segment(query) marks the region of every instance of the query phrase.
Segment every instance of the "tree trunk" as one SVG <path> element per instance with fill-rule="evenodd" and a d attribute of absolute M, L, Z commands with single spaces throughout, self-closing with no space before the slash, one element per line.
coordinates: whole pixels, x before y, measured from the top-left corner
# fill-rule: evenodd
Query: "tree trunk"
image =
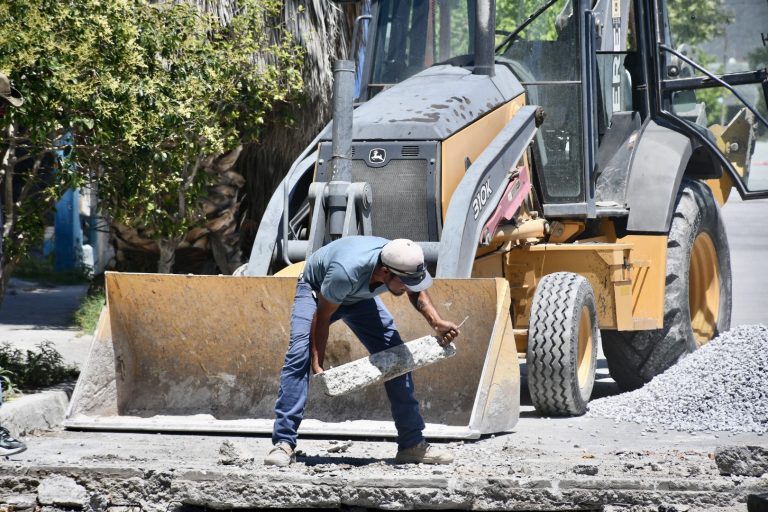
<path fill-rule="evenodd" d="M 175 262 L 175 256 L 176 250 L 181 240 L 182 239 L 176 238 L 171 239 L 160 239 L 156 241 L 159 248 L 158 273 L 165 274 L 173 273 L 173 270 Z"/>
<path fill-rule="evenodd" d="M 0 199 L 0 306 L 2 302 L 12 270 L 12 264 L 7 260 L 7 256 L 3 246 L 5 238 L 9 236 L 12 230 L 13 214 L 13 178 L 15 163 L 15 156 L 16 146 L 14 134 L 14 127 L 12 123 L 7 127 L 7 137 L 10 142 L 2 156 L 0 163 L 0 179 L 2 199 Z"/>
<path fill-rule="evenodd" d="M 2 276 L 0 276 L 0 308 L 2 305 L 3 299 L 9 283 L 11 277 L 16 266 L 16 263 L 7 261 L 6 262 L 4 256 L 2 262 L 0 262 L 0 266 L 2 266 Z"/>
<path fill-rule="evenodd" d="M 241 215 L 241 199 L 242 191 L 245 185 L 245 178 L 235 170 L 235 165 L 239 158 L 242 150 L 241 145 L 234 150 L 221 156 L 213 161 L 205 171 L 216 176 L 216 185 L 209 188 L 208 196 L 203 204 L 206 215 L 209 245 L 219 273 L 230 275 L 241 265 L 240 234 L 238 230 L 238 226 Z"/>
<path fill-rule="evenodd" d="M 218 233 L 211 233 L 209 236 L 210 245 L 214 260 L 221 273 L 227 275 L 231 275 L 241 264 L 240 259 L 241 255 L 239 247 L 232 247 L 232 245 L 227 244 L 225 239 Z"/>

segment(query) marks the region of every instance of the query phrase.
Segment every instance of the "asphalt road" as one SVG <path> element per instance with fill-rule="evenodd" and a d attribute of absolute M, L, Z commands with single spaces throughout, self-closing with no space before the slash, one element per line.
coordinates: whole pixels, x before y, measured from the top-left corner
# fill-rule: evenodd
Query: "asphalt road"
<path fill-rule="evenodd" d="M 29 281 L 12 278 L 0 309 L 0 344 L 7 342 L 21 350 L 36 350 L 39 344 L 46 341 L 52 342 L 66 362 L 81 365 L 87 356 L 91 337 L 83 334 L 73 327 L 73 315 L 86 293 L 87 285 L 53 286 L 42 285 Z"/>
<path fill-rule="evenodd" d="M 768 199 L 744 201 L 740 199 L 737 192 L 733 191 L 729 200 L 723 209 L 724 218 L 731 251 L 731 262 L 733 283 L 732 326 L 747 324 L 768 323 Z"/>
<path fill-rule="evenodd" d="M 724 218 L 731 249 L 733 285 L 732 326 L 745 324 L 768 323 L 768 275 L 765 264 L 768 260 L 768 199 L 742 201 L 735 189 L 723 210 Z M 761 140 L 757 142 L 751 164 L 748 186 L 754 191 L 768 188 L 768 140 Z"/>

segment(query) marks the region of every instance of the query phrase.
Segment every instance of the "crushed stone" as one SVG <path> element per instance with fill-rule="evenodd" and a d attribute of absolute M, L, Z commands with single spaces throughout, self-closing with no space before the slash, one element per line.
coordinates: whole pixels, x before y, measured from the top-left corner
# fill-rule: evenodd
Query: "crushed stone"
<path fill-rule="evenodd" d="M 253 464 L 255 458 L 244 456 L 230 440 L 224 440 L 219 447 L 219 456 L 218 465 L 236 466 L 240 466 L 242 467 Z"/>
<path fill-rule="evenodd" d="M 331 441 L 332 446 L 327 449 L 327 453 L 342 453 L 347 451 L 353 445 L 353 441 L 345 441 L 340 443 L 338 442 Z"/>
<path fill-rule="evenodd" d="M 768 327 L 761 325 L 740 326 L 724 333 L 691 354 L 638 390 L 593 401 L 589 405 L 588 415 L 659 426 L 682 431 L 695 431 L 768 432 Z"/>

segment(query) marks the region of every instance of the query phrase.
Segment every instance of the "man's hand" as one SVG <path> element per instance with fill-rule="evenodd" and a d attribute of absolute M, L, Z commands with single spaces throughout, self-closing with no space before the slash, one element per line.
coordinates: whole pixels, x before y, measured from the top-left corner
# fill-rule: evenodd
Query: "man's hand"
<path fill-rule="evenodd" d="M 457 338 L 460 333 L 459 327 L 454 322 L 438 319 L 433 324 L 433 328 L 438 332 L 437 337 L 441 346 L 445 346 L 447 345 Z"/>
<path fill-rule="evenodd" d="M 311 367 L 312 372 L 314 375 L 318 375 L 324 372 L 324 370 L 321 365 L 315 364 L 314 361 Z"/>
<path fill-rule="evenodd" d="M 442 319 L 435 308 L 428 293 L 425 290 L 420 292 L 408 292 L 409 299 L 413 305 L 424 317 L 438 334 L 436 336 L 441 346 L 445 346 L 452 342 L 460 334 L 459 327 L 455 323 L 448 321 Z"/>

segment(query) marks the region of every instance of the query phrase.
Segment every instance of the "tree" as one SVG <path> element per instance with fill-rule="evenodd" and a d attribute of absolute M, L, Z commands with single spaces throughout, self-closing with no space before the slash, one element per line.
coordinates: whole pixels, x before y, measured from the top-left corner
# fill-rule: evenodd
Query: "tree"
<path fill-rule="evenodd" d="M 60 169 L 57 184 L 75 184 L 90 180 L 97 182 L 100 200 L 111 218 L 145 230 L 161 247 L 160 271 L 172 271 L 174 250 L 184 232 L 204 220 L 201 202 L 212 176 L 200 170 L 206 159 L 258 138 L 266 115 L 296 97 L 303 88 L 300 71 L 301 53 L 281 24 L 279 0 L 238 0 L 237 10 L 227 24 L 187 4 L 152 4 L 139 0 L 73 0 L 64 4 L 50 0 L 21 0 L 0 7 L 0 68 L 8 71 L 29 98 L 30 108 L 22 108 L 11 124 L 35 128 L 6 138 L 6 144 L 26 147 L 32 154 L 51 154 L 62 134 L 70 133 L 70 167 Z M 16 258 L 23 251 L 11 234 L 6 236 Z"/>
<path fill-rule="evenodd" d="M 277 38 L 281 30 L 288 30 L 295 44 L 301 47 L 303 58 L 302 73 L 304 92 L 299 100 L 281 104 L 266 115 L 258 139 L 243 144 L 242 151 L 233 166 L 227 169 L 218 163 L 230 161 L 230 156 L 218 157 L 211 167 L 203 167 L 215 177 L 205 206 L 207 222 L 204 227 L 190 230 L 176 252 L 179 271 L 206 272 L 213 271 L 206 249 L 210 249 L 219 272 L 229 273 L 248 256 L 261 216 L 272 194 L 296 157 L 331 118 L 332 67 L 334 60 L 348 56 L 348 43 L 351 37 L 351 23 L 357 13 L 354 4 L 341 5 L 325 0 L 284 0 L 280 17 L 282 23 L 268 28 L 271 38 Z M 143 268 L 146 260 L 153 260 L 155 247 L 142 231 L 127 230 L 121 225 L 115 225 L 120 256 L 128 258 L 121 266 L 128 268 Z M 213 15 L 223 23 L 228 23 L 237 11 L 237 2 L 233 0 L 184 0 Z"/>
<path fill-rule="evenodd" d="M 176 246 L 188 230 L 204 221 L 200 201 L 211 181 L 210 174 L 200 171 L 206 157 L 232 150 L 243 142 L 258 139 L 266 114 L 302 91 L 302 83 L 298 68 L 299 53 L 286 32 L 279 30 L 274 43 L 269 38 L 275 32 L 267 30 L 269 21 L 276 19 L 279 13 L 279 3 L 271 0 L 267 2 L 240 2 L 241 11 L 224 27 L 214 18 L 186 4 L 162 5 L 147 11 L 149 18 L 136 21 L 150 29 L 162 21 L 165 28 L 151 32 L 142 29 L 141 47 L 161 57 L 145 75 L 139 102 L 146 105 L 136 123 L 150 143 L 139 157 L 132 151 L 128 160 L 118 153 L 112 153 L 109 168 L 122 171 L 105 173 L 106 179 L 99 182 L 115 220 L 153 232 L 160 248 L 160 271 L 171 271 Z M 122 193 L 126 189 L 141 191 L 137 194 Z"/>
<path fill-rule="evenodd" d="M 119 71 L 130 49 L 120 47 L 120 36 L 128 30 L 122 21 L 129 13 L 123 5 L 103 5 L 85 1 L 64 6 L 38 0 L 0 3 L 0 68 L 13 79 L 27 99 L 23 106 L 9 111 L 0 123 L 2 158 L 1 168 L 4 216 L 3 236 L 4 254 L 0 266 L 0 301 L 12 270 L 23 255 L 40 243 L 45 216 L 62 190 L 78 181 L 76 168 L 59 166 L 62 148 L 60 142 L 66 133 L 81 126 L 94 128 L 93 120 L 84 120 L 79 111 L 92 90 L 100 90 L 100 79 Z M 114 27 L 114 39 L 107 38 L 99 48 L 105 26 Z M 106 63 L 90 61 L 113 50 Z"/>
<path fill-rule="evenodd" d="M 694 47 L 723 35 L 727 25 L 733 22 L 734 16 L 726 9 L 724 0 L 700 0 L 696 2 L 690 2 L 686 0 L 667 0 L 667 5 L 671 34 L 676 45 L 685 44 Z"/>
<path fill-rule="evenodd" d="M 287 28 L 297 44 L 301 46 L 305 57 L 302 72 L 305 88 L 304 99 L 286 106 L 287 111 L 296 121 L 290 126 L 273 117 L 267 117 L 264 131 L 259 142 L 246 145 L 238 162 L 238 168 L 246 178 L 243 220 L 241 231 L 241 244 L 245 255 L 249 253 L 262 215 L 274 191 L 289 169 L 293 161 L 332 117 L 332 70 L 335 60 L 348 57 L 349 48 L 352 32 L 352 21 L 357 13 L 351 4 L 344 6 L 325 0 L 285 0 L 282 15 Z M 231 0 L 221 0 L 210 4 L 226 3 Z"/>
<path fill-rule="evenodd" d="M 512 31 L 521 24 L 541 7 L 546 4 L 546 0 L 497 0 L 496 4 L 497 42 L 500 36 Z M 533 39 L 553 40 L 556 35 L 554 31 L 555 24 L 554 19 L 569 2 L 561 0 L 542 13 L 534 25 L 528 28 L 527 37 Z"/>

